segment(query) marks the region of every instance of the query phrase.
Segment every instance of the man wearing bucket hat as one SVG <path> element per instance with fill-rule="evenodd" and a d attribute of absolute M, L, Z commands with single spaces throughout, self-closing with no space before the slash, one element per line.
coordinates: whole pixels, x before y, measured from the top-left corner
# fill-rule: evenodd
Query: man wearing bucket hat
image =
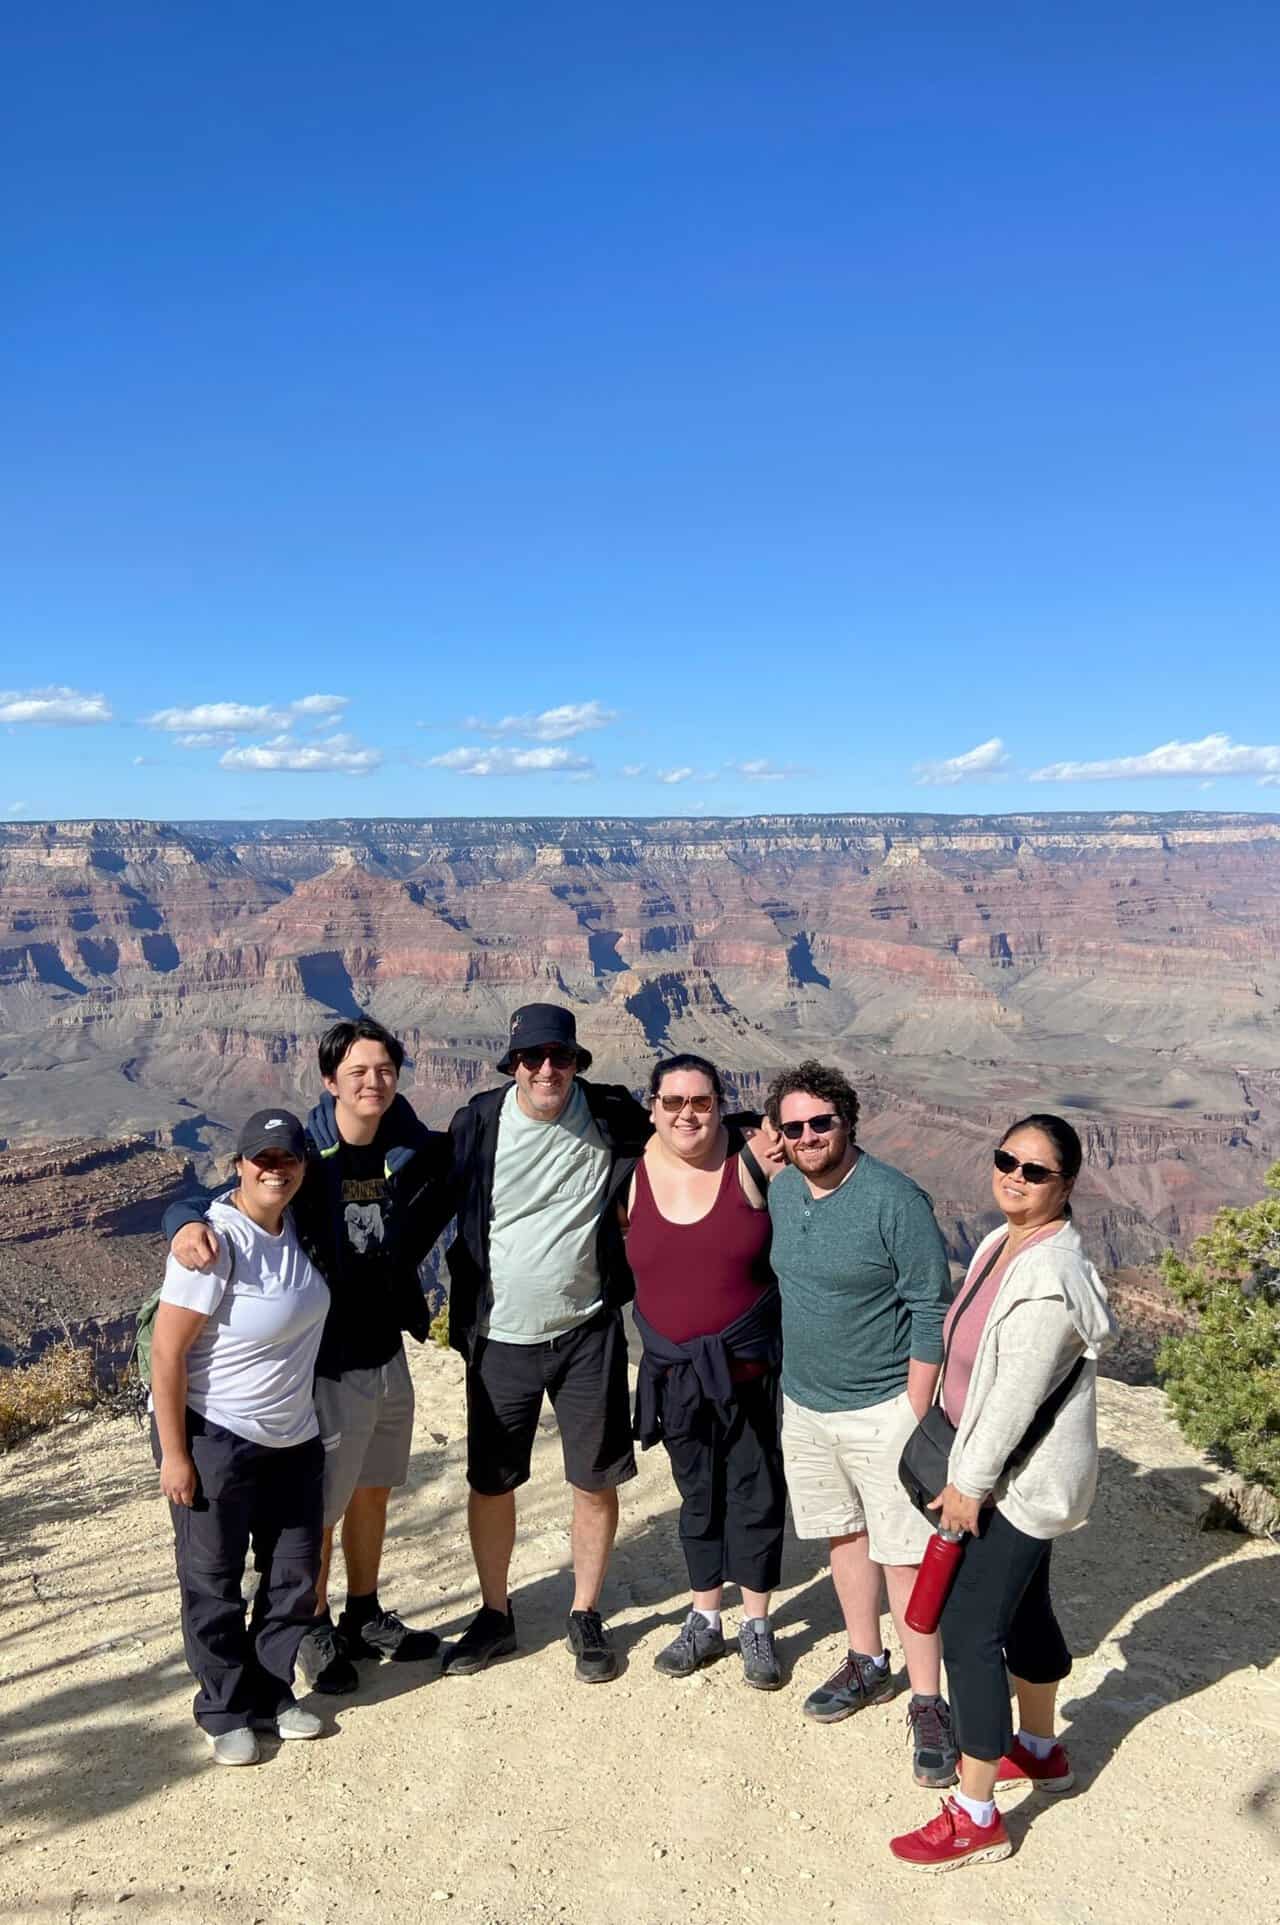
<path fill-rule="evenodd" d="M 635 1293 L 614 1205 L 651 1128 L 645 1112 L 625 1088 L 583 1080 L 592 1056 L 577 1041 L 574 1017 L 568 1009 L 543 1003 L 516 1009 L 499 1069 L 511 1083 L 475 1095 L 452 1119 L 453 1175 L 447 1196 L 426 1199 L 438 1233 L 456 1213 L 456 1235 L 446 1255 L 450 1274 L 450 1341 L 467 1362 L 469 1528 L 483 1604 L 462 1638 L 443 1657 L 447 1675 L 470 1674 L 517 1649 L 515 1621 L 507 1586 L 516 1525 L 515 1490 L 527 1480 L 544 1393 L 556 1415 L 573 1506 L 571 1534 L 574 1594 L 566 1631 L 581 1682 L 606 1681 L 617 1674 L 617 1660 L 597 1608 L 618 1519 L 617 1486 L 635 1474 L 621 1305 Z"/>

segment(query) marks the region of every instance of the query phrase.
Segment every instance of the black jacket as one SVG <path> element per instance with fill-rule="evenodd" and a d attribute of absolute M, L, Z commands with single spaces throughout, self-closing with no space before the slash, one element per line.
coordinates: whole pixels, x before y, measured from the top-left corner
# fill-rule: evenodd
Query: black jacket
<path fill-rule="evenodd" d="M 681 1343 L 662 1337 L 638 1311 L 633 1314 L 643 1349 L 638 1375 L 633 1430 L 645 1450 L 664 1437 L 676 1440 L 692 1435 L 702 1409 L 710 1404 L 725 1425 L 731 1421 L 737 1391 L 730 1368 L 735 1361 L 761 1362 L 774 1377 L 781 1363 L 781 1318 L 779 1293 L 775 1285 L 724 1330 Z"/>
<path fill-rule="evenodd" d="M 511 1084 L 478 1093 L 454 1115 L 449 1129 L 454 1152 L 450 1182 L 423 1187 L 413 1208 L 407 1234 L 414 1247 L 425 1251 L 456 1216 L 456 1234 L 445 1255 L 450 1275 L 450 1345 L 470 1360 L 480 1325 L 492 1302 L 489 1249 L 499 1117 Z M 630 1300 L 635 1291 L 615 1205 L 652 1128 L 646 1112 L 624 1087 L 578 1080 L 611 1161 L 597 1238 L 597 1254 L 603 1299 L 608 1307 L 618 1307 Z"/>

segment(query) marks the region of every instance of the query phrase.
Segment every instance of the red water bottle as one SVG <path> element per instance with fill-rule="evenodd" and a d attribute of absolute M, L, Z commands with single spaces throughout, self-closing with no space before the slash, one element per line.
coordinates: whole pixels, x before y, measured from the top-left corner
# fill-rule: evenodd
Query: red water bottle
<path fill-rule="evenodd" d="M 914 1631 L 925 1634 L 935 1633 L 964 1550 L 964 1533 L 938 1529 L 932 1537 L 924 1553 L 905 1614 L 905 1623 Z"/>

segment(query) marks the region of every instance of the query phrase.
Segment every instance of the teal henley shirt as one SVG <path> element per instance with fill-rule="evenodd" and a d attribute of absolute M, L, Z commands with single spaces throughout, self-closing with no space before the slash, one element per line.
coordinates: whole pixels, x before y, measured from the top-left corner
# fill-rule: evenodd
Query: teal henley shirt
<path fill-rule="evenodd" d="M 860 1409 L 893 1399 L 905 1389 L 910 1359 L 941 1363 L 943 1319 L 951 1298 L 949 1262 L 929 1197 L 906 1175 L 862 1151 L 855 1169 L 836 1191 L 815 1199 L 799 1170 L 788 1166 L 770 1185 L 769 1206 L 773 1229 L 771 1260 L 781 1291 L 783 1344 L 782 1388 L 793 1403 L 822 1412 Z"/>

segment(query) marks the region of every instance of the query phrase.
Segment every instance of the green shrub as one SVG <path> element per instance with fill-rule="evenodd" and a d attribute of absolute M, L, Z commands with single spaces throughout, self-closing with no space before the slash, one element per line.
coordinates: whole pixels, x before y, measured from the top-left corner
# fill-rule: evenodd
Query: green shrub
<path fill-rule="evenodd" d="M 1194 1313 L 1195 1323 L 1190 1333 L 1163 1342 L 1156 1365 L 1181 1430 L 1196 1447 L 1214 1449 L 1246 1478 L 1280 1494 L 1280 1166 L 1277 1162 L 1266 1175 L 1267 1196 L 1252 1207 L 1219 1209 L 1209 1232 L 1194 1241 L 1187 1260 L 1168 1250 L 1162 1260 L 1162 1273 L 1171 1290 Z"/>
<path fill-rule="evenodd" d="M 430 1337 L 439 1347 L 447 1349 L 450 1343 L 449 1328 L 449 1306 L 447 1298 L 432 1319 L 429 1330 Z"/>

